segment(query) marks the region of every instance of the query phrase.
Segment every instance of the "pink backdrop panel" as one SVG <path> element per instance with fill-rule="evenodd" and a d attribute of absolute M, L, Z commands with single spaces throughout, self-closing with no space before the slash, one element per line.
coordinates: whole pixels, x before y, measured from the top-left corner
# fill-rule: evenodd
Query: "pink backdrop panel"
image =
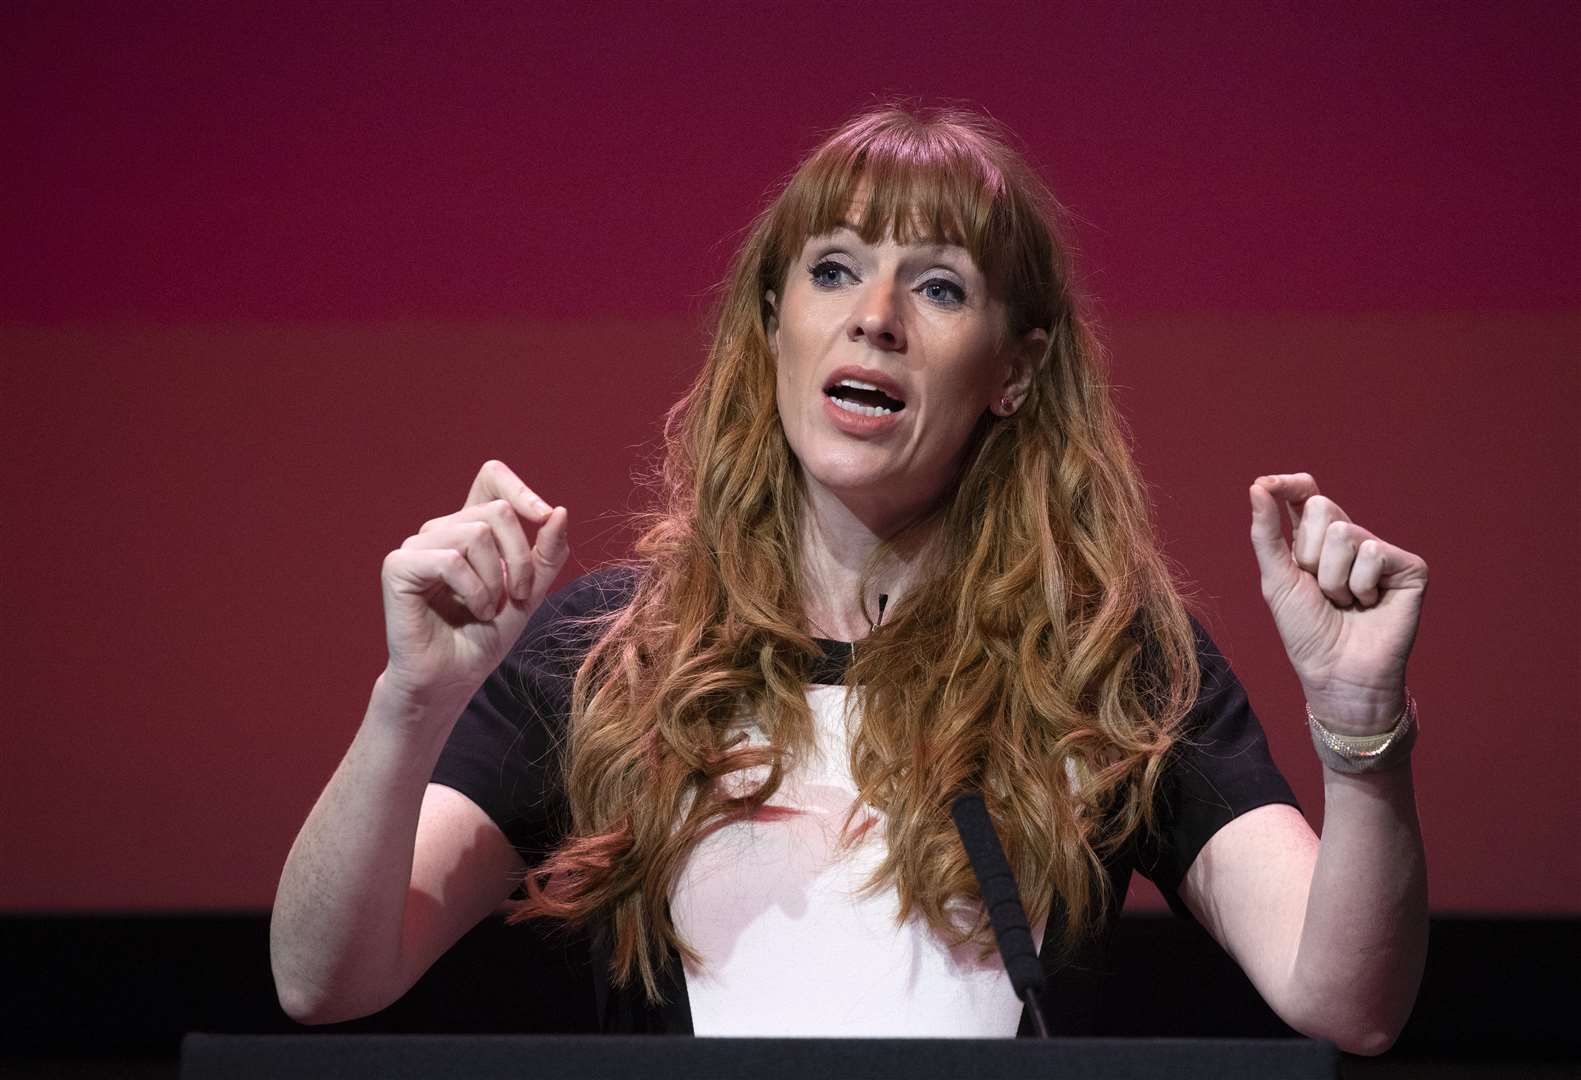
<path fill-rule="evenodd" d="M 0 261 L 0 710 L 0 910 L 265 906 L 293 833 L 350 738 L 381 660 L 379 559 L 425 519 L 455 507 L 481 461 L 501 456 L 572 512 L 576 561 L 586 568 L 621 551 L 662 417 L 701 361 L 710 294 L 745 223 L 817 134 L 882 95 L 952 98 L 986 108 L 1009 125 L 1073 211 L 1082 269 L 1113 346 L 1113 375 L 1168 546 L 1262 713 L 1276 752 L 1316 824 L 1322 799 L 1294 684 L 1257 593 L 1244 488 L 1260 472 L 1307 468 L 1360 522 L 1428 558 L 1434 578 L 1411 674 L 1425 720 L 1416 766 L 1438 910 L 1581 912 L 1575 776 L 1581 763 L 1581 575 L 1574 552 L 1581 478 L 1580 8 L 1536 3 L 1417 12 L 1340 4 L 1202 15 L 1195 6 L 931 8 L 813 3 L 741 17 L 702 4 L 588 16 L 523 6 L 40 5 L 15 7 L 0 43 L 7 259 Z"/>

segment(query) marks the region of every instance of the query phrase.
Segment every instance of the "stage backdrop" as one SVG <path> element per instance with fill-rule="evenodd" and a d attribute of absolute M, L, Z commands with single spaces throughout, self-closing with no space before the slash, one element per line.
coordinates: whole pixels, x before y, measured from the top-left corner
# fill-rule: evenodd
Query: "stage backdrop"
<path fill-rule="evenodd" d="M 0 908 L 22 910 L 257 908 L 268 904 L 291 837 L 352 734 L 381 661 L 380 558 L 425 519 L 455 509 L 481 461 L 499 456 L 570 511 L 578 567 L 621 552 L 662 415 L 699 365 L 712 292 L 747 221 L 818 134 L 882 95 L 978 104 L 1008 123 L 1073 212 L 1081 267 L 1113 353 L 1113 381 L 1154 496 L 1166 546 L 1244 680 L 1314 824 L 1322 796 L 1296 690 L 1258 593 L 1244 489 L 1258 473 L 1308 469 L 1360 522 L 1428 559 L 1433 581 L 1410 675 L 1424 723 L 1415 765 L 1438 911 L 1581 912 L 1578 854 L 1578 379 L 1581 307 L 1577 114 L 1581 13 L 1567 3 L 1388 7 L 1139 6 L 798 4 L 737 16 L 728 5 L 611 5 L 573 16 L 538 5 L 11 4 L 0 40 L 5 169 L 0 297 L 4 499 Z"/>

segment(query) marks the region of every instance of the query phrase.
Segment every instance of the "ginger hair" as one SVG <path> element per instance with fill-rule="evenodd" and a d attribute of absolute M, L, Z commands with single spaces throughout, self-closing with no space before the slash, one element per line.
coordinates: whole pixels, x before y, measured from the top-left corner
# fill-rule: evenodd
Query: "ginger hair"
<path fill-rule="evenodd" d="M 953 942 L 992 943 L 980 906 L 975 882 L 948 812 L 955 795 L 981 790 L 1035 921 L 1062 912 L 1067 943 L 1093 931 L 1117 898 L 1109 895 L 1103 859 L 1152 822 L 1159 778 L 1199 684 L 1191 622 L 1153 534 L 1147 501 L 1105 380 L 1105 356 L 1076 295 L 1058 204 L 992 120 L 961 109 L 922 114 L 887 106 L 853 118 L 813 150 L 754 221 L 727 274 L 705 368 L 667 418 L 659 500 L 635 545 L 633 598 L 603 620 L 575 679 L 563 767 L 572 825 L 564 842 L 530 873 L 515 918 L 550 917 L 608 932 L 615 984 L 640 980 L 650 1000 L 659 1001 L 659 976 L 676 955 L 697 959 L 670 919 L 669 897 L 690 852 L 713 828 L 764 813 L 785 772 L 813 740 L 804 676 L 819 650 L 804 619 L 798 543 L 803 481 L 778 419 L 764 294 L 778 295 L 807 238 L 831 231 L 863 197 L 856 223 L 864 241 L 959 243 L 970 252 L 1006 309 L 1009 334 L 1042 327 L 1050 339 L 1024 403 L 1010 419 L 984 415 L 967 447 L 961 474 L 922 521 L 937 553 L 927 573 L 862 644 L 846 678 L 861 716 L 849 763 L 863 803 L 883 811 L 888 852 L 868 886 L 897 889 L 900 921 L 919 915 Z M 736 742 L 743 713 L 756 717 L 770 743 L 751 749 Z M 744 792 L 720 781 L 741 769 L 764 777 Z"/>

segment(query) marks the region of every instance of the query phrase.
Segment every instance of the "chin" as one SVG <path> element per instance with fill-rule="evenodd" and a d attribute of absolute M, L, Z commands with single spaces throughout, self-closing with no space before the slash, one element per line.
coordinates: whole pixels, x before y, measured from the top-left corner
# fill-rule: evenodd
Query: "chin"
<path fill-rule="evenodd" d="M 845 501 L 877 500 L 888 508 L 886 512 L 898 511 L 909 505 L 926 503 L 929 499 L 922 491 L 930 486 L 919 482 L 917 477 L 897 467 L 895 462 L 886 455 L 833 453 L 813 457 L 802 462 L 804 478 Z"/>
<path fill-rule="evenodd" d="M 894 486 L 894 478 L 890 471 L 878 463 L 855 461 L 842 454 L 802 461 L 802 469 L 807 478 L 818 485 L 837 494 L 860 494 Z"/>

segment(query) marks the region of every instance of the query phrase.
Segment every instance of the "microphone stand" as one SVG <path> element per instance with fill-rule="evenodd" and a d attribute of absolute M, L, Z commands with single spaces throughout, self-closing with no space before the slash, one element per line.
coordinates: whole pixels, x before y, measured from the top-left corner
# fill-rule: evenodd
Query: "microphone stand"
<path fill-rule="evenodd" d="M 1044 989 L 1045 979 L 1014 876 L 980 794 L 973 793 L 959 796 L 952 805 L 951 814 L 978 883 L 986 911 L 994 930 L 999 951 L 1016 996 L 1025 1003 L 1038 1037 L 1049 1038 L 1049 1032 L 1038 995 Z"/>

